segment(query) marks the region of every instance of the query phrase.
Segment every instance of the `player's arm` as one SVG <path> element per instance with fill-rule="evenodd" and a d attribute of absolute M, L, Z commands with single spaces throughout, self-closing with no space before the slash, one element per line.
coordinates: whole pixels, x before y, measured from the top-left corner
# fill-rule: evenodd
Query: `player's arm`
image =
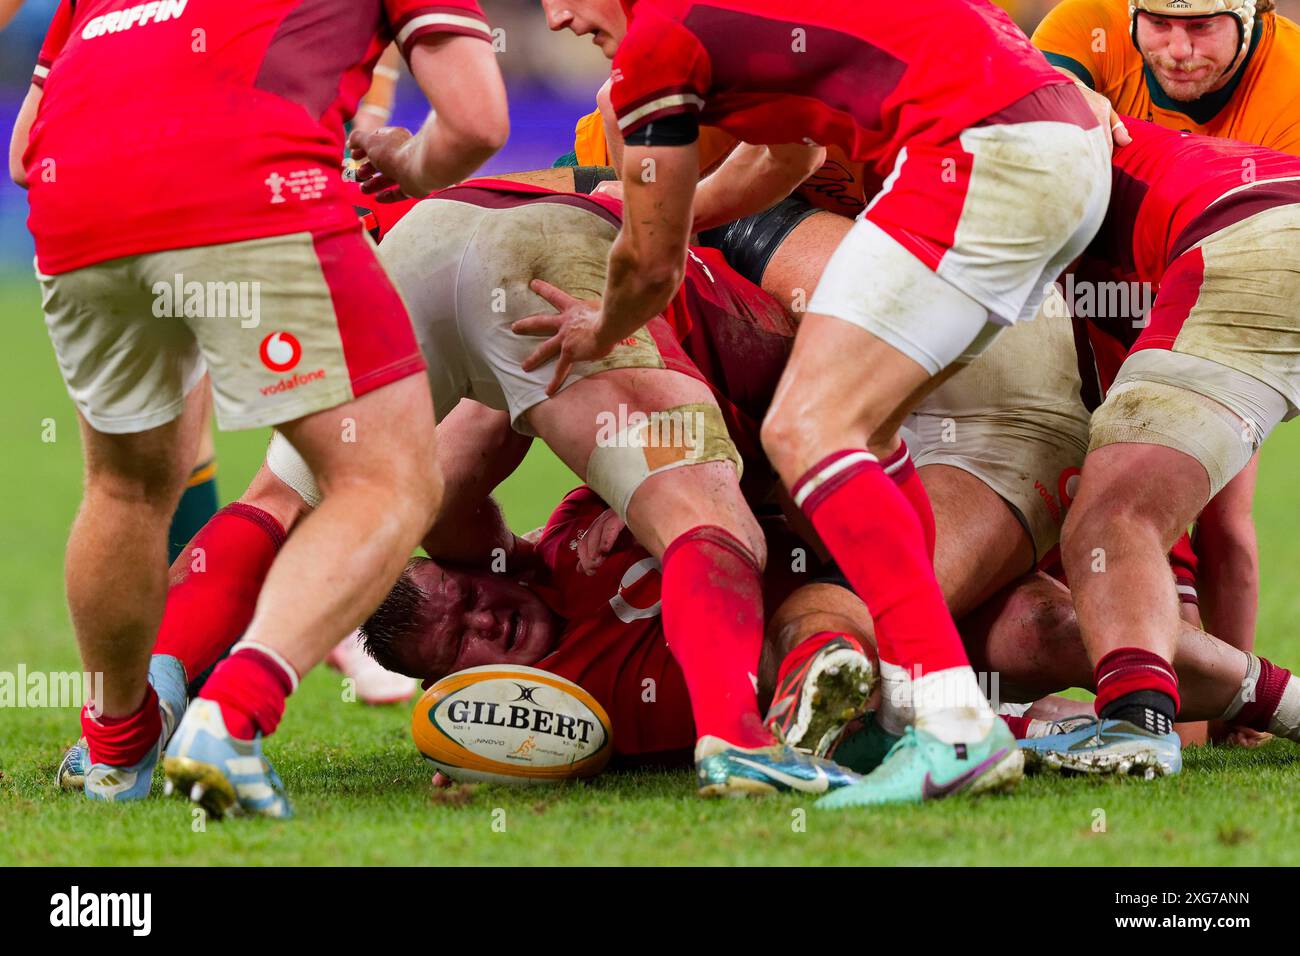
<path fill-rule="evenodd" d="M 579 300 L 539 279 L 530 286 L 560 312 L 530 315 L 511 326 L 517 334 L 550 335 L 522 364 L 528 372 L 556 358 L 556 370 L 547 392 L 553 395 L 566 378 L 574 362 L 595 359 L 607 354 L 619 341 L 632 335 L 665 309 L 681 282 L 692 223 L 692 209 L 698 171 L 698 149 L 694 137 L 682 145 L 644 146 L 627 143 L 622 174 L 624 208 L 623 225 L 610 251 L 605 292 L 602 300 Z"/>
<path fill-rule="evenodd" d="M 514 472 L 526 454 L 532 440 L 511 429 L 508 412 L 495 410 L 465 398 L 440 423 L 437 430 L 438 464 L 445 485 L 437 517 L 421 545 L 432 558 L 474 565 L 487 565 L 500 554 L 509 559 L 530 549 L 510 531 L 492 495 L 493 489 Z"/>
<path fill-rule="evenodd" d="M 1259 559 L 1255 525 L 1251 514 L 1257 474 L 1258 454 L 1247 466 L 1210 501 L 1197 520 L 1198 590 L 1206 629 L 1227 643 L 1243 650 L 1250 650 L 1254 644 L 1258 607 Z"/>
<path fill-rule="evenodd" d="M 54 62 L 66 43 L 71 31 L 72 13 L 71 0 L 60 0 L 52 18 L 37 59 L 30 86 L 16 119 L 11 135 L 9 154 L 9 170 L 11 179 L 19 186 L 26 188 L 28 184 L 22 160 L 29 142 L 30 132 L 42 98 L 45 80 Z"/>
<path fill-rule="evenodd" d="M 373 70 L 370 87 L 359 104 L 351 128 L 371 132 L 385 125 L 391 117 L 396 96 L 402 61 L 401 48 L 394 42 L 383 53 Z"/>
<path fill-rule="evenodd" d="M 699 162 L 696 142 L 681 145 L 663 146 L 626 145 L 620 180 L 623 187 L 624 219 L 622 228 L 611 249 L 602 317 L 602 343 L 611 348 L 618 341 L 633 334 L 665 309 L 681 283 L 692 224 L 692 211 Z"/>
<path fill-rule="evenodd" d="M 423 196 L 467 178 L 504 145 L 510 129 L 504 84 L 485 24 L 483 35 L 435 34 L 412 43 L 407 55 L 411 72 L 433 109 L 417 134 L 397 127 L 383 127 L 373 132 L 353 131 L 348 140 L 352 158 L 362 163 L 357 175 L 363 192 L 380 194 L 386 200 Z"/>
<path fill-rule="evenodd" d="M 824 147 L 801 144 L 762 146 L 740 143 L 713 173 L 700 182 L 694 202 L 694 227 L 696 231 L 710 229 L 765 210 L 788 196 L 825 162 L 826 151 Z"/>
<path fill-rule="evenodd" d="M 22 159 L 29 140 L 30 133 L 42 96 L 42 90 L 33 84 L 28 90 L 15 120 L 9 146 L 9 174 L 13 182 L 23 188 L 27 188 L 27 179 Z"/>

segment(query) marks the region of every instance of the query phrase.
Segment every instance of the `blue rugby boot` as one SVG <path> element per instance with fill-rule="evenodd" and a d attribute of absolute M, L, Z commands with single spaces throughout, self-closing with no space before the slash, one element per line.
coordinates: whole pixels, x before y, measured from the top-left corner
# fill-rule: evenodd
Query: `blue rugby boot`
<path fill-rule="evenodd" d="M 1154 733 L 1124 720 L 1096 718 L 1059 733 L 1019 741 L 1029 770 L 1053 770 L 1083 774 L 1110 774 L 1143 776 L 1147 779 L 1180 773 L 1182 765 L 1181 742 L 1175 731 L 1164 734 Z"/>
<path fill-rule="evenodd" d="M 165 752 L 164 767 L 167 779 L 165 793 L 181 795 L 200 805 L 212 816 L 220 818 L 230 812 L 285 819 L 293 815 L 281 780 L 262 753 L 262 737 L 260 733 L 248 742 L 229 735 L 218 702 L 200 698 L 191 703 Z"/>
<path fill-rule="evenodd" d="M 829 760 L 808 755 L 788 746 L 777 744 L 756 748 L 737 747 L 720 738 L 705 735 L 698 740 L 695 751 L 695 763 L 700 796 L 704 797 L 762 795 L 780 792 L 826 793 L 861 780 L 859 776 Z"/>
<path fill-rule="evenodd" d="M 141 760 L 131 767 L 117 767 L 101 763 L 91 764 L 84 736 L 65 752 L 56 774 L 56 783 L 63 789 L 80 789 L 92 800 L 119 801 L 143 799 L 150 794 L 153 770 L 186 705 L 186 679 L 183 666 L 177 658 L 167 655 L 153 655 L 149 665 L 148 682 L 157 694 L 161 725 L 161 732 L 157 745 L 152 747 Z"/>

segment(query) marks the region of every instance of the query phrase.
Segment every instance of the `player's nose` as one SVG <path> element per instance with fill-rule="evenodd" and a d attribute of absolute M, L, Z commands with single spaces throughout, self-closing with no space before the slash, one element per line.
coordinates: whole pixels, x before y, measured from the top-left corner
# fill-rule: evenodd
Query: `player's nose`
<path fill-rule="evenodd" d="M 495 622 L 495 617 L 490 611 L 485 611 L 472 610 L 466 612 L 463 617 L 464 624 L 468 629 L 481 631 L 493 629 Z"/>
<path fill-rule="evenodd" d="M 1172 58 L 1180 60 L 1187 59 L 1192 55 L 1193 47 L 1190 36 L 1185 27 L 1176 25 L 1170 32 L 1169 39 L 1168 53 Z"/>
<path fill-rule="evenodd" d="M 558 31 L 563 29 L 573 21 L 574 15 L 571 11 L 556 3 L 546 3 L 545 10 L 548 26 L 551 31 Z"/>

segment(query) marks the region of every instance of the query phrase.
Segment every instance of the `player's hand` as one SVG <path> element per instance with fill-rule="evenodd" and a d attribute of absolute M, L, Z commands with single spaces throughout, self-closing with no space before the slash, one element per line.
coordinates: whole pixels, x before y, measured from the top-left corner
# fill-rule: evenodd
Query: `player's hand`
<path fill-rule="evenodd" d="M 1212 742 L 1223 745 L 1250 748 L 1258 747 L 1272 740 L 1274 735 L 1221 721 L 1210 721 L 1208 727 L 1208 736 Z"/>
<path fill-rule="evenodd" d="M 607 509 L 599 515 L 578 540 L 577 550 L 578 568 L 588 576 L 594 575 L 611 551 L 615 542 L 626 526 L 622 518 L 612 509 Z"/>
<path fill-rule="evenodd" d="M 599 194 L 606 195 L 619 201 L 623 201 L 624 197 L 623 183 L 619 180 L 608 180 L 598 184 L 592 191 L 592 194 Z"/>
<path fill-rule="evenodd" d="M 1123 121 L 1107 97 L 1091 89 L 1076 79 L 1076 84 L 1098 121 L 1105 129 L 1112 148 L 1125 146 L 1131 143 L 1131 136 L 1123 125 Z"/>
<path fill-rule="evenodd" d="M 419 182 L 409 173 L 412 166 L 408 145 L 414 137 L 410 131 L 399 127 L 384 126 L 372 131 L 353 129 L 347 140 L 350 158 L 359 164 L 355 176 L 363 194 L 376 194 L 377 201 L 388 203 L 424 195 Z"/>
<path fill-rule="evenodd" d="M 549 337 L 530 354 L 522 364 L 523 371 L 530 372 L 553 359 L 557 360 L 556 371 L 545 393 L 551 398 L 558 392 L 575 362 L 598 359 L 609 353 L 615 344 L 604 341 L 602 303 L 598 300 L 581 300 L 542 280 L 535 279 L 529 284 L 532 290 L 560 311 L 556 313 L 533 314 L 514 322 L 511 328 L 517 334 Z"/>

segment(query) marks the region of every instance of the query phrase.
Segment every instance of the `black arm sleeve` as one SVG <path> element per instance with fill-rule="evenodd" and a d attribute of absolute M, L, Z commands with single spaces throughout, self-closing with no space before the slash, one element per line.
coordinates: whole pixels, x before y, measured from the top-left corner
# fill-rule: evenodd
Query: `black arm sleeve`
<path fill-rule="evenodd" d="M 646 124 L 625 138 L 626 145 L 637 146 L 681 146 L 696 142 L 699 136 L 699 116 L 693 112 L 671 114 L 664 118 Z"/>

